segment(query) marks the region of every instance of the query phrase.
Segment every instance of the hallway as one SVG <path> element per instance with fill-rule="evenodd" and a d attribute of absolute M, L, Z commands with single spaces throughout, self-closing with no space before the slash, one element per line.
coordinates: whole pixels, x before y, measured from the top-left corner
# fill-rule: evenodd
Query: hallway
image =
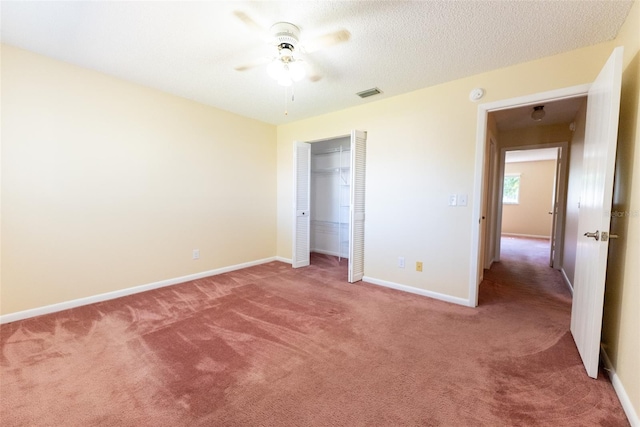
<path fill-rule="evenodd" d="M 550 241 L 545 239 L 505 236 L 501 237 L 501 261 L 494 263 L 490 270 L 485 270 L 484 279 L 504 283 L 510 283 L 534 291 L 542 292 L 550 298 L 554 298 L 567 303 L 570 313 L 571 294 L 567 285 L 564 280 L 560 271 L 549 267 L 549 261 Z M 480 300 L 482 300 L 482 285 L 481 287 Z"/>

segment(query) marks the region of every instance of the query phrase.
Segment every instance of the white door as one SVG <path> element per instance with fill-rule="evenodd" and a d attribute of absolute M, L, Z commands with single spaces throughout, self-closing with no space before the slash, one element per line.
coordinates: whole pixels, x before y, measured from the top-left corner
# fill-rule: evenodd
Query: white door
<path fill-rule="evenodd" d="M 294 216 L 293 243 L 293 249 L 292 264 L 293 268 L 305 267 L 310 265 L 310 170 L 311 148 L 310 143 L 300 142 L 295 142 L 294 149 Z"/>
<path fill-rule="evenodd" d="M 349 249 L 348 282 L 353 283 L 362 280 L 364 273 L 364 235 L 365 213 L 365 181 L 366 159 L 366 132 L 360 131 L 352 131 L 351 136 L 351 165 L 350 170 L 351 176 L 350 199 L 350 205 L 349 212 L 350 216 L 349 227 Z"/>
<path fill-rule="evenodd" d="M 580 204 L 578 227 L 578 240 L 571 322 L 571 331 L 589 377 L 597 378 L 604 296 L 605 278 L 609 239 L 602 237 L 602 233 L 609 233 L 612 198 L 620 98 L 623 49 L 620 47 L 615 49 L 611 56 L 590 88 L 588 94 L 588 99 L 583 162 L 583 189 Z"/>

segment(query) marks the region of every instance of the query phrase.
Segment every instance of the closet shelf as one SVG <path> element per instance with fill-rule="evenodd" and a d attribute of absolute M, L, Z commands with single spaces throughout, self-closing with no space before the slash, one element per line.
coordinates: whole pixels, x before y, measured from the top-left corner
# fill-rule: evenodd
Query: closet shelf
<path fill-rule="evenodd" d="M 315 173 L 338 173 L 342 170 L 343 171 L 347 171 L 351 168 L 347 167 L 343 167 L 335 168 L 337 167 L 334 167 L 330 168 L 322 168 L 314 169 L 310 172 Z"/>
<path fill-rule="evenodd" d="M 337 226 L 341 226 L 345 227 L 349 224 L 347 222 L 341 221 L 342 222 L 336 221 L 316 220 L 311 220 L 311 223 L 313 223 L 317 225 L 324 225 Z"/>
<path fill-rule="evenodd" d="M 336 148 L 334 149 L 326 150 L 318 152 L 312 153 L 314 155 L 329 155 L 338 153 L 339 154 L 340 152 L 345 153 L 350 151 L 350 149 L 345 149 L 344 147 L 341 151 L 340 148 Z"/>

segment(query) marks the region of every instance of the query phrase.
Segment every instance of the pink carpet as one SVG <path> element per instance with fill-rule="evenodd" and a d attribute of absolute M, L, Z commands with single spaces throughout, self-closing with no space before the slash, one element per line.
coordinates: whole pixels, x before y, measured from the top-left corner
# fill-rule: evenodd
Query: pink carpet
<path fill-rule="evenodd" d="M 58 313 L 3 325 L 0 329 L 2 355 L 0 367 L 0 425 L 5 426 L 625 426 L 629 424 L 605 374 L 597 380 L 587 378 L 569 332 L 570 296 L 557 272 L 544 265 L 545 250 L 538 241 L 528 246 L 520 239 L 504 239 L 503 261 L 487 272 L 480 294 L 480 307 L 472 309 L 364 283 L 346 284 L 346 261 L 320 255 L 314 257 L 312 267 L 294 270 L 288 265 L 276 262 Z"/>

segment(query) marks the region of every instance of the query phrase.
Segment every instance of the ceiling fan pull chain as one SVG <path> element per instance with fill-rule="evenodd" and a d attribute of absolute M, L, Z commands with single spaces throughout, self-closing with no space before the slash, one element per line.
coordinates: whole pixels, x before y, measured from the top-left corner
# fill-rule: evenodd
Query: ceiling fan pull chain
<path fill-rule="evenodd" d="M 284 111 L 285 116 L 288 115 L 288 106 L 287 108 L 288 102 L 288 88 L 286 87 L 284 87 L 285 95 L 285 113 Z"/>
<path fill-rule="evenodd" d="M 284 88 L 285 94 L 285 109 L 284 114 L 285 116 L 288 115 L 288 94 L 289 86 L 285 86 Z M 290 87 L 291 87 L 291 101 L 294 102 L 295 98 L 294 87 L 293 83 Z"/>

